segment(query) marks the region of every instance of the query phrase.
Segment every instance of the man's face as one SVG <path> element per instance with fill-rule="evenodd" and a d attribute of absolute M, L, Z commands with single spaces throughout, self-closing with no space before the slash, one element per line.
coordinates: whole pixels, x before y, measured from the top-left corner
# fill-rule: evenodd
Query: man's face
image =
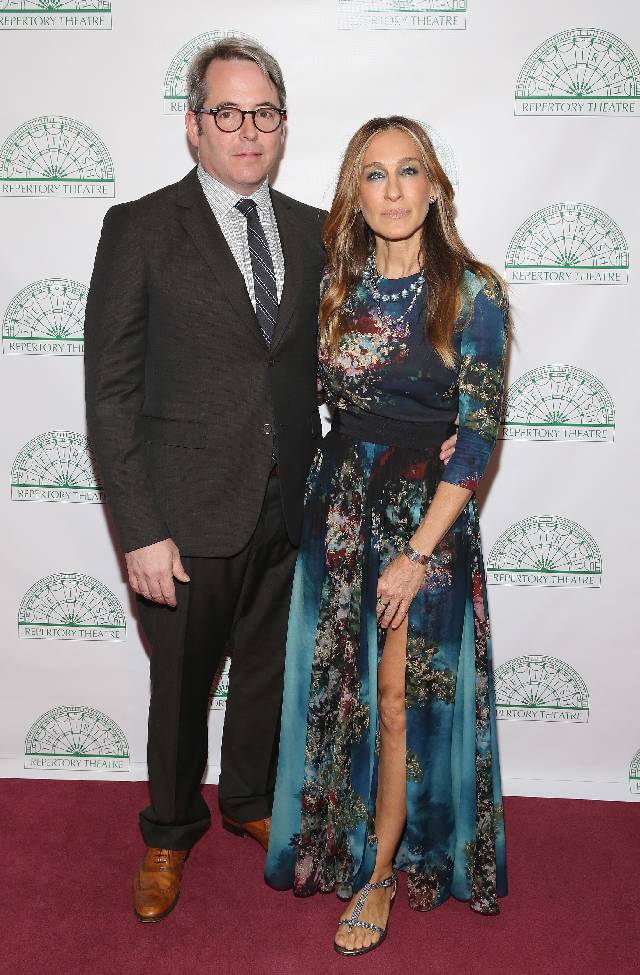
<path fill-rule="evenodd" d="M 280 155 L 285 137 L 285 120 L 275 132 L 264 133 L 255 128 L 252 117 L 245 116 L 241 129 L 230 133 L 218 130 L 213 116 L 205 114 L 200 115 L 202 132 L 198 132 L 198 120 L 193 112 L 187 112 L 186 124 L 189 140 L 198 151 L 200 163 L 207 172 L 239 194 L 250 195 L 262 184 L 275 165 Z M 268 105 L 280 107 L 277 89 L 254 62 L 242 60 L 215 60 L 210 63 L 205 76 L 208 92 L 203 108 L 217 108 L 224 105 L 249 110 Z"/>

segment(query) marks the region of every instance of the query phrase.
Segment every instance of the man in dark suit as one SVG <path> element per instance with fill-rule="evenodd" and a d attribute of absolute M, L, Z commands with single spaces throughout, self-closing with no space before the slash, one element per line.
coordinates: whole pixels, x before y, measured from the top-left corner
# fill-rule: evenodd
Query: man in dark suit
<path fill-rule="evenodd" d="M 321 229 L 324 213 L 269 189 L 267 178 L 279 158 L 286 130 L 285 91 L 279 66 L 261 47 L 229 38 L 200 53 L 190 69 L 187 133 L 199 156 L 199 166 L 178 183 L 107 212 L 96 257 L 86 314 L 86 389 L 88 428 L 137 601 L 139 619 L 152 647 L 148 758 L 151 804 L 139 817 L 148 849 L 134 885 L 134 907 L 141 921 L 157 921 L 176 905 L 185 855 L 209 825 L 210 813 L 199 789 L 207 758 L 207 718 L 210 687 L 228 641 L 232 646 L 232 664 L 221 757 L 220 804 L 226 828 L 253 836 L 266 846 L 275 774 L 289 593 L 302 514 L 305 477 L 321 434 L 316 388 L 316 345 L 319 284 L 323 266 Z"/>
<path fill-rule="evenodd" d="M 138 617 L 151 645 L 151 697 L 149 715 L 148 766 L 151 803 L 139 816 L 147 851 L 134 883 L 134 909 L 140 921 L 159 921 L 176 905 L 186 855 L 210 824 L 210 813 L 199 788 L 207 759 L 207 718 L 210 687 L 228 643 L 233 647 L 221 757 L 219 796 L 224 826 L 237 834 L 249 834 L 266 848 L 275 777 L 288 609 L 296 546 L 300 536 L 305 478 L 321 434 L 316 389 L 319 285 L 324 261 L 321 234 L 324 212 L 270 190 L 267 181 L 285 143 L 285 87 L 279 65 L 263 48 L 240 39 L 225 39 L 199 53 L 189 72 L 188 135 L 200 162 L 182 181 L 134 202 L 113 207 L 106 215 L 90 288 L 85 329 L 88 428 L 137 601 Z"/>

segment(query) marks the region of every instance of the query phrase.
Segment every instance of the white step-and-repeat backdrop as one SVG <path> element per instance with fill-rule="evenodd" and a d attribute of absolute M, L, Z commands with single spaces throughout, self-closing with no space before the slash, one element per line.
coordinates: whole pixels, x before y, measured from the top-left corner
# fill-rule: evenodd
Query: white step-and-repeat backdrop
<path fill-rule="evenodd" d="M 208 0 L 0 0 L 0 283 L 2 435 L 0 448 L 2 581 L 0 589 L 0 772 L 2 776 L 144 778 L 148 664 L 87 444 L 83 403 L 83 310 L 99 231 L 106 208 L 178 180 L 193 165 L 183 128 L 186 66 L 199 47 L 228 32 L 257 37 L 282 63 L 289 93 L 289 135 L 275 185 L 309 203 L 328 206 L 340 156 L 352 132 L 368 117 L 400 112 L 426 122 L 458 191 L 459 224 L 469 246 L 511 281 L 516 329 L 511 351 L 504 427 L 484 496 L 482 523 L 492 610 L 504 789 L 509 794 L 631 800 L 640 798 L 640 752 L 637 560 L 638 399 L 640 244 L 637 180 L 640 142 L 640 15 L 636 0 L 517 0 L 246 0 L 212 3 Z M 212 701 L 210 779 L 216 781 L 226 682 L 225 675 Z"/>

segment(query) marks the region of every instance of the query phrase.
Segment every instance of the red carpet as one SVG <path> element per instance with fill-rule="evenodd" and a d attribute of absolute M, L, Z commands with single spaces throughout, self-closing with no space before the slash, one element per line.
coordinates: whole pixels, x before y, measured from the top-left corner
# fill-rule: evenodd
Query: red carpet
<path fill-rule="evenodd" d="M 174 913 L 159 924 L 142 926 L 131 913 L 130 883 L 143 849 L 136 822 L 136 811 L 147 802 L 145 783 L 1 780 L 0 819 L 2 831 L 2 933 L 0 937 L 0 971 L 5 975 L 114 975 L 311 975 L 354 972 L 428 975 L 637 975 L 640 971 L 640 808 L 638 804 L 513 798 L 505 800 L 510 893 L 502 902 L 499 917 L 480 917 L 455 900 L 426 915 L 409 911 L 402 882 L 385 946 L 363 959 L 340 959 L 330 947 L 341 904 L 331 894 L 303 900 L 267 889 L 262 880 L 263 851 L 252 841 L 235 838 L 215 824 L 194 851 L 187 865 L 181 899 Z M 215 787 L 205 789 L 212 809 L 216 808 Z"/>

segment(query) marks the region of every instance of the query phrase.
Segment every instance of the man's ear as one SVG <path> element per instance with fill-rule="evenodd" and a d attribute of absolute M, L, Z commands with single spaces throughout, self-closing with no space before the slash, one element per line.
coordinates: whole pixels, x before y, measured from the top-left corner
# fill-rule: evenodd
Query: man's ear
<path fill-rule="evenodd" d="M 199 142 L 198 117 L 193 111 L 187 111 L 185 115 L 185 126 L 189 140 L 193 147 L 198 149 Z"/>

